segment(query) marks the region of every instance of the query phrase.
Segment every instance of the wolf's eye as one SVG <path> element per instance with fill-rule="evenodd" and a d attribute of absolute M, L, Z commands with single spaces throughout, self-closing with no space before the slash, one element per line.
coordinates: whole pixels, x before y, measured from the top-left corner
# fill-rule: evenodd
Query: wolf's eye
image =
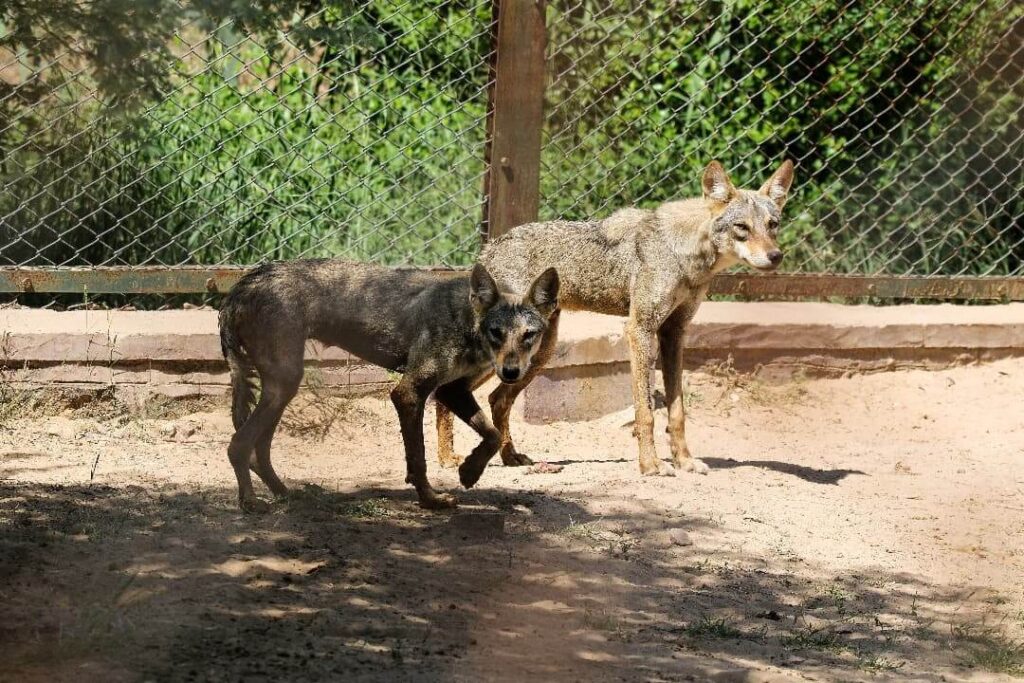
<path fill-rule="evenodd" d="M 738 241 L 744 241 L 748 238 L 749 229 L 747 225 L 742 223 L 738 223 L 733 225 L 733 232 L 734 238 Z"/>
<path fill-rule="evenodd" d="M 499 326 L 493 325 L 488 327 L 487 333 L 493 340 L 500 341 L 502 338 L 502 328 Z"/>
<path fill-rule="evenodd" d="M 768 230 L 772 232 L 776 232 L 778 229 L 779 225 L 778 221 L 774 220 L 770 220 L 768 223 Z"/>
<path fill-rule="evenodd" d="M 534 341 L 537 336 L 537 332 L 535 330 L 531 330 L 524 333 L 522 337 L 522 341 L 526 344 L 530 344 Z"/>

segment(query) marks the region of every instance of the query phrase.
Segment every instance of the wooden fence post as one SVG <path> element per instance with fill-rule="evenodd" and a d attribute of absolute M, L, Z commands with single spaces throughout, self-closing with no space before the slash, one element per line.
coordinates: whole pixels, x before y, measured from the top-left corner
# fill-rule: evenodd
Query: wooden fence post
<path fill-rule="evenodd" d="M 486 171 L 484 183 L 485 202 L 482 232 L 483 239 L 493 239 L 511 228 L 537 219 L 539 202 L 539 177 L 545 79 L 545 55 L 546 41 L 545 18 L 546 0 L 493 0 L 494 31 L 485 156 Z"/>

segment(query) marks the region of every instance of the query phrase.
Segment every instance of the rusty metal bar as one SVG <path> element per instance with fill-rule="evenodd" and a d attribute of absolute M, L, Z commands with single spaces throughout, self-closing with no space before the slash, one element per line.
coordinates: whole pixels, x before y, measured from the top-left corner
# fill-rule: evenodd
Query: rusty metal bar
<path fill-rule="evenodd" d="M 92 267 L 70 268 L 35 267 L 2 267 L 0 271 L 0 292 L 35 293 L 82 293 L 153 294 L 208 293 L 227 292 L 247 269 L 240 267 Z"/>
<path fill-rule="evenodd" d="M 761 274 L 728 273 L 717 275 L 711 286 L 709 294 L 743 296 L 757 299 L 830 298 L 926 299 L 976 301 L 1024 301 L 1024 277 L 962 277 L 872 276 L 816 274 Z M 223 293 L 228 291 L 248 268 L 240 266 L 228 267 L 187 266 L 183 267 L 86 267 L 82 268 L 0 267 L 0 293 L 85 293 L 148 294 Z M 430 269 L 455 275 L 465 270 L 437 268 Z"/>
<path fill-rule="evenodd" d="M 838 297 L 847 298 L 917 299 L 993 301 L 1024 301 L 1024 277 L 875 276 L 789 273 L 769 274 L 726 273 L 717 275 L 708 292 L 715 295 L 738 295 L 761 299 L 818 298 Z"/>
<path fill-rule="evenodd" d="M 175 294 L 226 293 L 250 267 L 242 266 L 205 267 L 201 266 L 151 267 L 0 267 L 0 293 L 135 294 Z M 439 267 L 426 269 L 454 275 L 469 271 Z"/>

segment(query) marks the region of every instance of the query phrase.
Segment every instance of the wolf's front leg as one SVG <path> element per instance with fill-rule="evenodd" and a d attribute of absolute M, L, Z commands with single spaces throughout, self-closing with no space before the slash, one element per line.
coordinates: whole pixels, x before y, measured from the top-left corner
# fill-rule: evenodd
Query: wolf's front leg
<path fill-rule="evenodd" d="M 439 387 L 435 393 L 435 398 L 471 427 L 481 437 L 481 441 L 459 467 L 460 480 L 464 487 L 470 488 L 476 484 L 491 458 L 497 453 L 501 443 L 501 435 L 478 405 L 473 395 L 470 383 L 465 378 Z"/>
<path fill-rule="evenodd" d="M 412 484 L 416 489 L 421 507 L 429 509 L 443 509 L 456 507 L 458 501 L 451 494 L 435 492 L 427 479 L 424 446 L 423 419 L 425 403 L 432 387 L 415 381 L 408 372 L 390 394 L 399 417 L 406 454 L 407 470 L 406 482 Z"/>
<path fill-rule="evenodd" d="M 681 306 L 660 326 L 658 334 L 668 416 L 668 431 L 674 466 L 680 470 L 705 474 L 709 471 L 707 465 L 701 461 L 692 457 L 687 446 L 685 436 L 685 398 L 682 374 L 683 368 L 684 340 L 685 329 L 697 307 L 689 308 Z"/>
<path fill-rule="evenodd" d="M 634 403 L 635 410 L 634 433 L 637 439 L 639 448 L 639 465 L 641 473 L 646 476 L 671 476 L 674 472 L 662 464 L 657 457 L 654 441 L 653 428 L 653 410 L 651 392 L 651 370 L 653 362 L 653 349 L 654 333 L 632 315 L 627 325 L 627 335 L 629 343 Z"/>

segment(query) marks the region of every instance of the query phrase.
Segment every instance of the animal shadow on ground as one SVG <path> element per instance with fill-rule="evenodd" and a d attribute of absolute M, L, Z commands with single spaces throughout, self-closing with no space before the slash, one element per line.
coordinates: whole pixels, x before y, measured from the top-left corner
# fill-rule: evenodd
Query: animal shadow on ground
<path fill-rule="evenodd" d="M 730 469 L 740 467 L 756 467 L 794 476 L 811 483 L 835 485 L 840 481 L 850 475 L 866 475 L 864 471 L 851 469 L 822 469 L 804 466 L 786 462 L 767 460 L 738 460 L 731 458 L 705 457 L 701 459 L 712 469 Z"/>
<path fill-rule="evenodd" d="M 842 671 L 856 678 L 865 671 L 899 668 L 906 675 L 931 672 L 938 653 L 951 653 L 949 607 L 961 604 L 972 589 L 937 586 L 881 570 L 824 579 L 805 563 L 780 563 L 778 568 L 721 548 L 707 523 L 636 508 L 595 517 L 575 502 L 536 492 L 472 491 L 462 495 L 463 508 L 451 514 L 425 513 L 405 488 L 338 493 L 308 485 L 263 517 L 239 514 L 233 490 L 15 484 L 0 482 L 0 647 L 6 654 L 0 680 L 37 681 L 234 680 L 406 680 L 431 681 L 573 677 L 589 680 L 704 679 L 726 667 L 800 666 L 801 671 Z M 658 541 L 667 525 L 711 542 L 710 550 Z"/>

